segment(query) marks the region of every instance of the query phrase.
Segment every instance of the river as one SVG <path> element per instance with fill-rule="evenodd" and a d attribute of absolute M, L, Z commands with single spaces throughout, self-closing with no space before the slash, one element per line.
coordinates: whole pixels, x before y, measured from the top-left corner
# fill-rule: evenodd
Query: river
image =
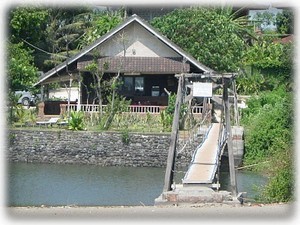
<path fill-rule="evenodd" d="M 8 206 L 36 206 L 45 205 L 49 206 L 70 205 L 93 206 L 144 205 L 154 205 L 154 199 L 160 195 L 163 188 L 165 168 L 133 167 L 102 167 L 94 165 L 68 165 L 50 164 L 28 163 L 9 163 L 7 167 L 7 177 L 6 181 L 7 191 L 7 197 L 6 202 Z M 248 192 L 248 198 L 254 198 L 257 193 L 252 187 L 265 184 L 267 179 L 260 175 L 254 173 L 238 171 L 237 175 L 238 191 Z M 228 190 L 229 177 L 228 173 L 222 172 L 221 189 Z M 182 171 L 176 174 L 176 182 L 179 183 L 184 174 Z"/>

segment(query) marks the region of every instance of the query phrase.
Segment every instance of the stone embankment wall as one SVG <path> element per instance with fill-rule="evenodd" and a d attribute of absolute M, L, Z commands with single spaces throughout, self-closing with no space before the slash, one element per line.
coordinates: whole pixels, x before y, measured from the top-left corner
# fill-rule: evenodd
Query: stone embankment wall
<path fill-rule="evenodd" d="M 104 166 L 122 166 L 145 167 L 166 167 L 168 151 L 170 142 L 170 135 L 164 134 L 137 134 L 129 133 L 129 140 L 127 144 L 123 142 L 121 133 L 101 132 L 93 132 L 85 131 L 75 132 L 64 130 L 55 131 L 51 130 L 10 130 L 8 136 L 8 141 L 7 156 L 9 161 L 16 162 L 30 162 L 49 163 L 72 164 L 92 164 Z M 188 144 L 178 155 L 176 162 L 176 167 L 186 167 L 190 162 L 195 147 Z M 179 145 L 182 146 L 186 143 L 181 140 Z"/>

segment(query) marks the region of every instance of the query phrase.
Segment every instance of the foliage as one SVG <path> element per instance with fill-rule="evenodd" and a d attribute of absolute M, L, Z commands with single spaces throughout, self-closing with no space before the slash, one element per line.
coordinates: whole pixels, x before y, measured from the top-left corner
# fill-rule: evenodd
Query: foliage
<path fill-rule="evenodd" d="M 69 130 L 73 130 L 77 131 L 80 130 L 84 130 L 85 128 L 84 117 L 84 113 L 81 111 L 75 112 L 77 111 L 71 111 L 70 116 L 69 122 L 68 124 L 68 128 Z"/>
<path fill-rule="evenodd" d="M 8 26 L 9 32 L 9 39 L 12 44 L 24 43 L 21 47 L 26 50 L 31 49 L 31 52 L 35 66 L 41 71 L 43 67 L 43 62 L 48 56 L 43 52 L 38 50 L 38 48 L 48 50 L 46 29 L 48 25 L 49 13 L 50 12 L 48 9 L 40 7 L 23 7 L 19 6 L 11 9 L 9 13 L 9 22 Z"/>
<path fill-rule="evenodd" d="M 27 87 L 32 87 L 33 85 L 37 80 L 37 68 L 34 66 L 33 61 L 33 57 L 31 56 L 31 52 L 25 49 L 22 42 L 17 44 L 10 44 L 8 47 L 8 76 L 10 87 L 12 91 L 17 90 L 24 90 L 29 88 Z"/>
<path fill-rule="evenodd" d="M 172 127 L 173 115 L 171 114 L 169 114 L 165 111 L 167 110 L 162 110 L 160 113 L 160 117 L 164 133 L 165 132 L 167 131 L 170 132 Z"/>
<path fill-rule="evenodd" d="M 250 72 L 246 69 L 245 68 L 244 72 L 237 77 L 237 90 L 239 94 L 250 95 L 256 95 L 263 91 L 273 90 L 278 88 L 283 84 L 285 84 L 290 90 L 291 88 L 292 82 L 292 78 L 290 74 L 285 72 L 280 72 L 285 70 L 283 70 L 271 68 L 265 69 L 260 69 L 251 67 L 251 72 Z"/>
<path fill-rule="evenodd" d="M 295 179 L 294 181 L 295 176 L 294 172 L 294 163 L 292 159 L 293 155 L 292 155 L 290 150 L 291 146 L 288 146 L 280 151 L 276 152 L 276 155 L 272 158 L 271 165 L 277 165 L 272 168 L 272 175 L 268 183 L 264 188 L 261 194 L 260 199 L 265 202 L 287 202 L 293 200 Z"/>
<path fill-rule="evenodd" d="M 257 164 L 259 165 L 256 170 L 267 172 L 271 178 L 263 193 L 262 199 L 275 202 L 282 201 L 289 201 L 292 197 L 293 174 L 292 172 L 293 168 L 292 155 L 293 142 L 292 138 L 293 130 L 293 106 L 291 93 L 287 92 L 284 85 L 275 90 L 263 92 L 247 101 L 248 108 L 244 109 L 242 123 L 245 127 L 245 148 L 244 165 L 250 165 Z M 267 164 L 262 164 L 262 162 L 270 162 Z"/>
<path fill-rule="evenodd" d="M 246 52 L 243 61 L 244 65 L 250 65 L 259 68 L 285 68 L 289 67 L 290 68 L 293 62 L 292 60 L 293 52 L 292 53 L 293 48 L 292 44 L 283 44 L 276 42 L 275 43 L 273 38 L 263 36 L 258 38 L 252 46 Z"/>
<path fill-rule="evenodd" d="M 99 56 L 99 53 L 95 51 L 93 53 L 93 59 L 92 63 L 89 64 L 84 68 L 91 73 L 93 79 L 93 83 L 91 85 L 92 88 L 94 89 L 98 99 L 100 111 L 100 115 L 102 118 L 103 111 L 102 113 L 103 94 L 104 88 L 104 84 L 102 80 L 104 74 L 103 69 L 102 67 L 98 65 L 97 60 Z M 88 88 L 87 91 L 88 93 Z"/>
<path fill-rule="evenodd" d="M 121 136 L 123 144 L 128 145 L 130 141 L 130 137 L 128 129 L 128 127 L 124 128 L 121 132 Z"/>
<path fill-rule="evenodd" d="M 192 7 L 190 8 L 178 9 L 162 17 L 155 18 L 151 22 L 152 25 L 157 28 L 172 41 L 188 52 L 205 65 L 217 71 L 222 72 L 235 71 L 239 68 L 240 62 L 243 56 L 243 52 L 246 48 L 248 39 L 253 36 L 251 27 L 248 26 L 248 19 L 245 17 L 236 17 L 231 8 L 218 8 Z"/>
<path fill-rule="evenodd" d="M 237 87 L 240 94 L 256 94 L 261 91 L 277 89 L 281 84 L 285 84 L 290 87 L 292 82 L 292 77 L 294 62 L 294 56 L 293 52 L 294 46 L 292 43 L 288 43 L 282 44 L 274 41 L 274 38 L 267 36 L 260 36 L 253 44 L 245 53 L 243 61 L 243 67 L 241 75 L 237 79 Z"/>
<path fill-rule="evenodd" d="M 24 40 L 28 41 L 32 43 L 39 43 L 45 40 L 44 32 L 47 26 L 48 10 L 43 8 L 31 7 L 16 7 L 10 11 L 9 18 L 9 29 L 11 41 L 14 43 L 18 43 Z"/>
<path fill-rule="evenodd" d="M 237 77 L 237 90 L 239 94 L 258 94 L 260 91 L 265 90 L 266 82 L 266 80 L 264 76 L 260 73 L 248 74 L 249 73 L 244 73 Z"/>
<path fill-rule="evenodd" d="M 160 112 L 160 119 L 163 127 L 163 131 L 171 131 L 172 127 L 173 119 L 175 111 L 175 106 L 177 95 L 173 93 L 171 93 L 168 98 L 168 105 L 166 109 Z M 182 128 L 184 125 L 187 113 L 187 105 L 185 104 L 181 104 L 179 115 L 179 129 L 183 129 Z"/>
<path fill-rule="evenodd" d="M 97 14 L 91 14 L 91 24 L 92 25 L 87 28 L 83 37 L 80 41 L 78 48 L 80 49 L 90 44 L 108 32 L 115 27 L 122 21 L 123 16 L 123 12 L 124 11 L 120 10 L 115 12 L 107 11 Z"/>
<path fill-rule="evenodd" d="M 50 53 L 44 62 L 44 66 L 49 69 L 54 66 L 55 66 L 78 52 L 77 48 L 83 35 L 85 34 L 86 30 L 91 24 L 90 20 L 93 13 L 91 8 L 87 7 L 73 7 L 69 8 L 61 7 L 54 7 L 49 9 L 49 13 L 48 17 L 47 26 L 45 33 L 46 36 L 45 41 L 46 46 L 42 46 Z"/>
<path fill-rule="evenodd" d="M 128 129 L 128 132 L 151 132 L 158 133 L 163 131 L 160 118 L 159 116 L 153 115 L 149 113 L 145 115 L 137 113 L 128 113 L 124 112 L 126 113 L 116 113 L 109 129 L 112 130 L 117 131 L 121 131 L 121 132 L 127 129 Z"/>
<path fill-rule="evenodd" d="M 168 105 L 166 109 L 160 112 L 160 117 L 163 129 L 163 131 L 171 131 L 172 127 L 172 124 L 175 110 L 176 96 L 178 95 L 171 93 L 168 97 Z"/>
<path fill-rule="evenodd" d="M 91 7 L 82 6 L 78 7 L 66 7 L 62 6 L 49 8 L 37 7 L 13 7 L 9 13 L 9 21 L 10 41 L 13 43 L 18 43 L 25 40 L 28 48 L 29 46 L 33 51 L 34 60 L 38 69 L 44 71 L 49 69 L 65 60 L 66 58 L 75 54 L 82 48 L 89 44 L 97 38 L 104 34 L 117 25 L 122 19 L 122 11 L 114 13 L 112 12 L 100 12 L 95 10 Z"/>
<path fill-rule="evenodd" d="M 125 113 L 128 112 L 128 107 L 130 104 L 130 100 L 126 100 L 126 98 L 116 94 L 113 99 L 111 96 L 109 96 L 107 97 L 108 105 L 107 103 L 106 109 L 107 109 L 101 120 L 101 121 L 100 125 L 101 129 L 108 130 L 110 127 L 113 121 L 116 114 L 119 114 L 125 112 Z M 127 127 L 126 124 L 125 127 Z"/>
<path fill-rule="evenodd" d="M 21 123 L 21 127 L 25 122 L 26 118 L 26 112 L 22 105 L 18 105 L 16 108 L 15 113 L 17 121 Z"/>
<path fill-rule="evenodd" d="M 10 108 L 10 114 L 8 118 L 10 125 L 20 126 L 27 125 L 35 126 L 36 122 L 36 110 L 34 109 L 26 109 L 21 105 L 11 105 Z"/>
<path fill-rule="evenodd" d="M 293 11 L 285 9 L 283 9 L 282 13 L 278 13 L 276 16 L 276 18 L 275 23 L 277 28 L 277 32 L 283 34 L 293 34 L 294 32 L 294 16 Z"/>

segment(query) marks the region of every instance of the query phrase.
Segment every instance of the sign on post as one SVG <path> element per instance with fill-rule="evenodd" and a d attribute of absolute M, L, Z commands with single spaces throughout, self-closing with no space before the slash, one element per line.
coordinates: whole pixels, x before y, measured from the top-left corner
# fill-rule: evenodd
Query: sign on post
<path fill-rule="evenodd" d="M 193 85 L 193 96 L 196 97 L 212 97 L 212 83 L 208 83 L 194 82 Z"/>

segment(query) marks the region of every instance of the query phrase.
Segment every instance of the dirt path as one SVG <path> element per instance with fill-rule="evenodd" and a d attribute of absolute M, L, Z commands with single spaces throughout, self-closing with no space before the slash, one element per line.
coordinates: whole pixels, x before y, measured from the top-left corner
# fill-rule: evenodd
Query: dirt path
<path fill-rule="evenodd" d="M 211 220 L 222 222 L 226 219 L 227 220 L 235 219 L 236 220 L 241 220 L 248 219 L 245 221 L 254 220 L 266 220 L 278 222 L 283 221 L 281 222 L 293 221 L 297 215 L 295 205 L 291 204 L 258 205 L 247 206 L 215 205 L 206 205 L 185 206 L 175 207 L 176 206 L 168 207 L 143 206 L 127 207 L 70 207 L 66 206 L 62 207 L 11 207 L 7 208 L 5 213 L 8 219 L 15 222 L 23 222 L 29 219 L 33 221 L 37 219 L 42 220 L 46 219 L 56 221 L 55 219 L 74 219 L 78 220 L 95 219 L 103 219 L 110 221 L 143 220 L 150 221 L 170 219 L 175 221 L 192 220 L 200 221 L 199 219 L 206 221 Z M 184 225 L 184 223 L 179 223 Z"/>

